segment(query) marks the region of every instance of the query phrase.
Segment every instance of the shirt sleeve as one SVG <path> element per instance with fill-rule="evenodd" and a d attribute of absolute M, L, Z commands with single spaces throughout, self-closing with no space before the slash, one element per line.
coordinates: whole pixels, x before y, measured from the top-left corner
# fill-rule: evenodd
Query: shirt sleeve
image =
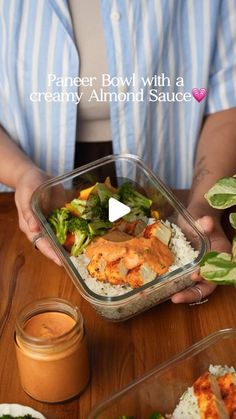
<path fill-rule="evenodd" d="M 236 107 L 236 23 L 236 0 L 221 0 L 220 12 L 218 20 L 218 26 L 216 31 L 215 46 L 212 57 L 208 89 L 208 93 L 206 110 L 206 114 L 210 114 L 218 111 Z"/>

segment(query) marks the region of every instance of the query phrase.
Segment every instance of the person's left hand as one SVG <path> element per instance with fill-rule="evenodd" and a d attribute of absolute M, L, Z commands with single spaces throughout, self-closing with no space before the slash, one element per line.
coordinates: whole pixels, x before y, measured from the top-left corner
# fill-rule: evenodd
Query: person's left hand
<path fill-rule="evenodd" d="M 43 171 L 32 164 L 32 168 L 25 170 L 21 175 L 17 181 L 15 188 L 15 201 L 18 213 L 19 224 L 20 230 L 24 233 L 31 243 L 33 243 L 34 238 L 38 236 L 41 231 L 40 223 L 35 217 L 31 207 L 31 198 L 33 193 L 42 183 L 51 178 L 48 174 Z M 61 262 L 48 240 L 47 241 L 46 237 L 41 236 L 37 243 L 36 248 L 49 258 L 53 260 L 57 264 L 61 267 Z"/>
<path fill-rule="evenodd" d="M 204 231 L 210 240 L 210 244 L 211 250 L 222 252 L 231 252 L 231 245 L 224 232 L 221 226 L 218 218 L 214 218 L 206 215 L 198 219 L 198 221 Z M 195 286 L 174 294 L 171 298 L 172 303 L 191 303 L 198 302 L 205 299 L 216 289 L 216 285 L 201 278 L 198 273 L 194 273 L 191 278 L 196 282 L 197 290 Z M 197 215 L 197 212 L 189 210 L 196 219 Z"/>

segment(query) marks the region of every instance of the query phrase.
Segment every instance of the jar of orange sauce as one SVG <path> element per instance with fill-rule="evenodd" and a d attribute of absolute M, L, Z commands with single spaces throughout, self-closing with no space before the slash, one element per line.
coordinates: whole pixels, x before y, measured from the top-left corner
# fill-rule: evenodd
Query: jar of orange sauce
<path fill-rule="evenodd" d="M 74 397 L 83 391 L 89 380 L 89 367 L 88 354 L 85 330 L 83 323 L 83 318 L 79 310 L 69 302 L 58 298 L 47 298 L 32 303 L 23 308 L 19 314 L 16 322 L 15 337 L 15 343 L 19 372 L 22 385 L 26 393 L 35 399 L 40 401 L 52 403 L 64 401 Z"/>

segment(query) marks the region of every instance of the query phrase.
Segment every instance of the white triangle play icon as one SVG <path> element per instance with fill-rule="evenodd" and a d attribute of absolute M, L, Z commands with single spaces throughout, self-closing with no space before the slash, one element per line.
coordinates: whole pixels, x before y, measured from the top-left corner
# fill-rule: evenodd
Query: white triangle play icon
<path fill-rule="evenodd" d="M 109 198 L 108 205 L 108 217 L 110 222 L 113 222 L 126 215 L 131 211 L 130 207 L 113 198 Z"/>

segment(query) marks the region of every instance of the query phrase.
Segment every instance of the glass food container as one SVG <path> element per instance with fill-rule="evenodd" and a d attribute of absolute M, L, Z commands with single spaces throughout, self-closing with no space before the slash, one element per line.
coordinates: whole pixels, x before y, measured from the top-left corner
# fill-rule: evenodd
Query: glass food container
<path fill-rule="evenodd" d="M 119 321 L 128 319 L 149 308 L 169 299 L 171 295 L 192 285 L 191 274 L 197 270 L 199 262 L 208 249 L 208 239 L 196 222 L 173 194 L 162 182 L 145 164 L 139 157 L 133 155 L 126 154 L 108 156 L 63 175 L 54 178 L 41 185 L 34 193 L 32 197 L 32 208 L 36 217 L 40 222 L 42 230 L 50 242 L 81 295 L 86 299 L 103 318 L 113 321 Z M 47 220 L 47 216 L 55 209 L 63 206 L 78 196 L 80 191 L 92 186 L 97 182 L 104 182 L 108 175 L 113 186 L 120 186 L 127 180 L 133 184 L 135 188 L 152 200 L 152 209 L 157 210 L 162 220 L 171 222 L 180 227 L 187 240 L 195 251 L 192 260 L 179 267 L 137 288 L 132 289 L 124 293 L 108 292 L 103 290 L 98 292 L 94 281 L 95 286 L 91 287 L 91 281 L 86 281 L 86 273 L 83 268 L 79 269 L 71 258 L 69 254 L 59 242 Z M 182 253 L 186 252 L 183 247 Z"/>
<path fill-rule="evenodd" d="M 113 394 L 110 398 L 96 406 L 89 414 L 88 419 L 119 419 L 128 417 L 134 419 L 149 419 L 154 412 L 160 412 L 162 415 L 171 414 L 177 405 L 182 394 L 190 387 L 199 376 L 208 371 L 210 365 L 217 366 L 221 365 L 236 368 L 236 329 L 226 329 L 215 332 L 194 344 L 181 353 L 175 356 L 166 362 L 160 365 L 117 393 Z"/>

